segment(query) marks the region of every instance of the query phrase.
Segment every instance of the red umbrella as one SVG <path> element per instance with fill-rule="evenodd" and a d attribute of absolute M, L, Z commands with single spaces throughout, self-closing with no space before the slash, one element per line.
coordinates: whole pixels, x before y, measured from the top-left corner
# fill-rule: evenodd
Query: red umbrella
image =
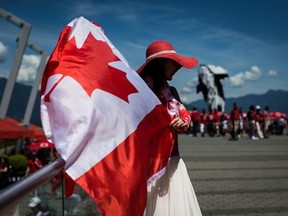
<path fill-rule="evenodd" d="M 42 141 L 34 143 L 31 144 L 26 147 L 30 150 L 32 150 L 44 148 L 55 148 L 55 145 L 52 143 L 46 140 L 47 141 Z"/>
<path fill-rule="evenodd" d="M 0 139 L 13 139 L 28 138 L 26 137 L 30 138 L 33 133 L 32 131 L 25 127 L 21 125 L 21 123 L 9 117 L 7 117 L 3 119 L 0 119 Z"/>
<path fill-rule="evenodd" d="M 30 130 L 34 131 L 33 132 L 33 139 L 42 140 L 46 138 L 45 134 L 42 128 L 37 126 L 38 125 L 30 124 Z"/>
<path fill-rule="evenodd" d="M 275 111 L 276 112 L 272 112 L 271 111 L 270 116 L 276 118 L 280 118 L 282 116 L 286 116 L 286 114 L 284 113 L 279 112 Z"/>

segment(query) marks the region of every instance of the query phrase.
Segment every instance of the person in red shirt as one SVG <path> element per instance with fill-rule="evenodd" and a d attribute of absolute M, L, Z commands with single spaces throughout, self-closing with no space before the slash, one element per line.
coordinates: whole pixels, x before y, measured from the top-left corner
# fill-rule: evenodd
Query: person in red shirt
<path fill-rule="evenodd" d="M 215 108 L 213 112 L 213 117 L 214 115 L 213 120 L 214 120 L 213 123 L 214 134 L 218 137 L 220 136 L 220 117 L 222 114 L 222 112 L 218 109 Z"/>
<path fill-rule="evenodd" d="M 220 117 L 219 120 L 220 118 L 220 134 L 225 137 L 226 135 L 226 134 L 228 127 L 228 121 L 227 114 L 223 112 Z"/>
<path fill-rule="evenodd" d="M 248 133 L 249 137 L 253 140 L 258 140 L 258 136 L 257 138 L 256 133 L 255 118 L 256 110 L 255 112 L 255 107 L 254 105 L 250 105 L 249 110 L 247 114 L 248 126 Z"/>
<path fill-rule="evenodd" d="M 262 138 L 260 139 L 264 138 L 263 134 L 263 130 L 262 130 L 264 122 L 264 118 L 262 112 L 261 113 L 261 108 L 258 104 L 256 107 L 255 117 L 254 115 L 256 129 L 257 133 L 256 133 L 258 138 Z"/>
<path fill-rule="evenodd" d="M 205 135 L 206 129 L 206 123 L 208 114 L 207 114 L 205 109 L 202 109 L 202 111 L 200 115 L 200 132 L 202 137 L 206 136 Z"/>
<path fill-rule="evenodd" d="M 34 172 L 43 167 L 43 164 L 41 160 L 37 157 L 37 153 L 36 151 L 32 151 L 30 155 L 29 156 L 28 161 L 28 165 L 26 173 L 26 176 Z"/>
<path fill-rule="evenodd" d="M 208 113 L 206 121 L 207 127 L 207 132 L 210 137 L 214 137 L 214 127 L 213 129 L 214 123 L 214 115 L 212 111 L 212 110 Z"/>
<path fill-rule="evenodd" d="M 267 106 L 265 106 L 263 113 L 264 123 L 262 129 L 263 127 L 264 138 L 269 138 L 269 128 L 271 123 L 269 113 L 269 107 Z"/>
<path fill-rule="evenodd" d="M 230 115 L 232 125 L 231 134 L 231 140 L 238 140 L 237 129 L 238 131 L 239 119 L 239 108 L 237 103 L 234 103 L 233 106 L 233 108 Z"/>
<path fill-rule="evenodd" d="M 196 138 L 198 130 L 200 122 L 200 114 L 196 108 L 194 106 L 191 113 L 192 127 L 192 133 Z"/>

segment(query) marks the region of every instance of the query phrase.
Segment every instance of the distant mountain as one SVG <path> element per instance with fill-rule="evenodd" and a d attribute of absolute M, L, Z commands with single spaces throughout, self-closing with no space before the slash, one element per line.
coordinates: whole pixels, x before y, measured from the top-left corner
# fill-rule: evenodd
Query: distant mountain
<path fill-rule="evenodd" d="M 232 109 L 233 103 L 236 102 L 243 108 L 243 111 L 247 111 L 251 104 L 260 105 L 263 109 L 267 104 L 271 111 L 278 111 L 288 113 L 288 91 L 278 90 L 269 90 L 267 93 L 259 95 L 253 94 L 240 97 L 236 98 L 227 98 L 226 101 L 225 111 L 228 112 Z M 14 87 L 10 104 L 8 110 L 7 116 L 22 121 L 24 117 L 26 107 L 30 94 L 32 87 L 24 84 L 16 83 Z M 40 93 L 38 92 L 33 111 L 31 119 L 31 123 L 41 126 L 40 111 Z M 192 107 L 196 107 L 199 110 L 203 108 L 207 110 L 207 106 L 204 100 L 199 100 L 186 105 L 187 109 L 192 109 Z M 7 80 L 4 78 L 0 78 L 0 101 L 1 101 Z"/>
<path fill-rule="evenodd" d="M 240 107 L 242 107 L 242 108 L 244 112 L 248 111 L 250 105 L 259 105 L 263 110 L 265 106 L 269 106 L 269 110 L 272 111 L 276 111 L 288 113 L 288 91 L 280 90 L 270 90 L 263 94 L 251 94 L 235 98 L 226 98 L 225 103 L 226 101 L 225 110 L 226 112 L 230 112 L 233 106 L 233 102 L 237 102 Z M 192 107 L 196 107 L 199 111 L 200 110 L 204 107 L 207 111 L 207 106 L 204 100 L 199 100 L 186 105 L 187 109 L 192 109 Z"/>
<path fill-rule="evenodd" d="M 8 109 L 7 116 L 8 116 L 17 120 L 22 121 L 24 118 L 24 116 L 32 87 L 33 86 L 30 86 L 18 83 L 15 83 L 13 91 Z M 34 107 L 31 118 L 31 123 L 41 126 L 40 111 L 40 92 L 38 92 Z M 7 79 L 4 78 L 0 78 L 0 100 L 1 102 L 4 91 L 6 85 Z"/>

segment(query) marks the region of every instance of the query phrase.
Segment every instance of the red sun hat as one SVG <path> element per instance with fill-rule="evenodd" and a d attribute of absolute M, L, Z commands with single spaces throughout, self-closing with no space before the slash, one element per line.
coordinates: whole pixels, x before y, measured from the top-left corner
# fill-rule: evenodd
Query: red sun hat
<path fill-rule="evenodd" d="M 152 60 L 158 58 L 166 58 L 171 59 L 175 61 L 181 65 L 183 67 L 189 69 L 193 68 L 198 65 L 198 61 L 196 58 L 192 57 L 188 57 L 177 54 L 172 45 L 165 41 L 159 40 L 154 42 L 149 45 L 146 51 L 146 60 L 144 64 L 137 70 L 137 73 L 140 74 L 147 64 Z"/>

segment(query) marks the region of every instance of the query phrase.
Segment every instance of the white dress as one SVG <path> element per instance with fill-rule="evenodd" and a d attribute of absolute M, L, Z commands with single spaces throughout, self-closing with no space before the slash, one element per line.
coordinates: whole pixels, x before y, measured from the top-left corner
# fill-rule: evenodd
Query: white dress
<path fill-rule="evenodd" d="M 180 156 L 174 156 L 169 159 L 167 166 L 165 174 L 148 186 L 147 203 L 146 212 L 146 216 L 201 216 L 202 214 L 191 182 L 185 165 L 183 161 Z"/>

